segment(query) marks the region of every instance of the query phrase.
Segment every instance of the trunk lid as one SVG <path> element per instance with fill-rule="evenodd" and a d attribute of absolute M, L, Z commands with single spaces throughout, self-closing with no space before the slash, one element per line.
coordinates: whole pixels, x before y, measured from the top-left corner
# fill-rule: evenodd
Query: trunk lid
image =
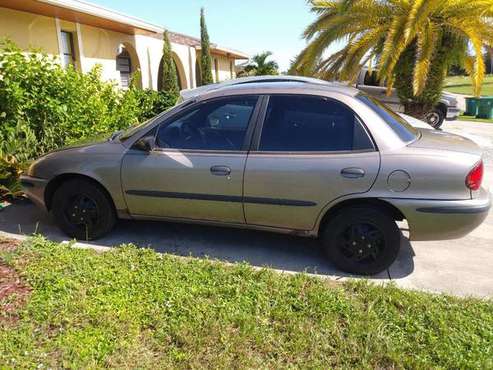
<path fill-rule="evenodd" d="M 419 139 L 408 145 L 410 146 L 408 147 L 451 151 L 470 154 L 478 156 L 478 160 L 480 159 L 483 153 L 482 149 L 478 145 L 468 138 L 450 133 L 432 129 L 419 129 L 421 136 Z"/>

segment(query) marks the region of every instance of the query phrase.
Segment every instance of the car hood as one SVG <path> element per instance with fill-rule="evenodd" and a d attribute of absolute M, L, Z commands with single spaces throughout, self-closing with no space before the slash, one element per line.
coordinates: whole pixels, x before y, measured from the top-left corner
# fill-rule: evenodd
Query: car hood
<path fill-rule="evenodd" d="M 62 148 L 51 151 L 46 155 L 56 155 L 73 154 L 71 153 L 80 154 L 110 154 L 123 151 L 124 147 L 121 142 L 117 141 L 105 141 L 103 142 L 95 142 L 82 144 L 78 144 L 66 146 Z"/>
<path fill-rule="evenodd" d="M 36 177 L 48 179 L 60 173 L 83 173 L 82 169 L 93 168 L 95 163 L 118 162 L 126 149 L 120 142 L 104 142 L 68 147 L 51 152 L 37 159 L 30 167 L 27 175 Z"/>
<path fill-rule="evenodd" d="M 449 106 L 454 106 L 454 107 L 458 105 L 458 101 L 456 97 L 452 94 L 447 92 L 442 92 L 442 94 L 439 100 Z"/>
<path fill-rule="evenodd" d="M 430 149 L 439 149 L 472 154 L 481 157 L 483 152 L 479 146 L 471 140 L 462 136 L 438 130 L 420 128 L 419 131 L 421 135 L 419 139 L 409 145 L 408 147 Z"/>

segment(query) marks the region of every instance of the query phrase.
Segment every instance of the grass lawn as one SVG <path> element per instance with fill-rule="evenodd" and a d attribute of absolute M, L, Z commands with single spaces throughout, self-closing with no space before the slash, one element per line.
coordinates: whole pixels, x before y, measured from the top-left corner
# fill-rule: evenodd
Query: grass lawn
<path fill-rule="evenodd" d="M 214 261 L 161 255 L 149 250 L 126 246 L 104 253 L 77 249 L 35 238 L 19 247 L 1 251 L 3 277 L 18 274 L 17 282 L 24 285 L 22 303 L 16 302 L 16 294 L 6 295 L 0 302 L 0 368 L 104 368 L 277 368 L 282 367 L 327 368 L 337 367 L 350 368 L 493 368 L 493 302 L 474 299 L 463 299 L 401 290 L 393 286 L 381 287 L 363 282 L 338 283 L 302 275 L 282 275 L 267 269 L 256 270 L 245 264 L 229 265 Z"/>
<path fill-rule="evenodd" d="M 446 78 L 444 90 L 449 92 L 466 95 L 473 95 L 471 79 L 469 76 L 453 76 Z M 486 75 L 483 84 L 482 95 L 487 96 L 493 96 L 493 75 Z"/>
<path fill-rule="evenodd" d="M 488 123 L 493 123 L 493 120 L 477 118 L 474 116 L 461 115 L 456 119 L 463 121 L 479 122 Z"/>

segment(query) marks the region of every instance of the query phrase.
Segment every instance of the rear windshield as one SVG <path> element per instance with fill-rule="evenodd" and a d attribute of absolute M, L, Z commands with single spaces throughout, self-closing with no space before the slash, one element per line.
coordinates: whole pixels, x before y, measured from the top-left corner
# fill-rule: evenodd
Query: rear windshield
<path fill-rule="evenodd" d="M 407 143 L 416 140 L 419 134 L 418 130 L 410 124 L 403 118 L 385 105 L 377 100 L 363 93 L 359 93 L 356 98 L 361 101 L 379 115 L 399 137 L 403 141 Z"/>

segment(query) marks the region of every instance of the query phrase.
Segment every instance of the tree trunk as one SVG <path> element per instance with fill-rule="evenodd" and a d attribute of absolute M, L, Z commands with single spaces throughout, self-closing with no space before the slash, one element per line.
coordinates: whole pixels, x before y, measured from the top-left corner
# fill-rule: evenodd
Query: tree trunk
<path fill-rule="evenodd" d="M 423 91 L 419 96 L 415 96 L 413 89 L 414 70 L 416 58 L 416 47 L 415 43 L 409 45 L 400 57 L 396 67 L 395 85 L 399 98 L 405 109 L 405 113 L 419 119 L 423 119 L 425 114 L 431 110 L 439 101 L 442 93 L 446 72 L 448 66 L 447 57 L 448 48 L 450 48 L 445 37 L 435 52 L 432 58 L 429 72 L 425 87 Z"/>

